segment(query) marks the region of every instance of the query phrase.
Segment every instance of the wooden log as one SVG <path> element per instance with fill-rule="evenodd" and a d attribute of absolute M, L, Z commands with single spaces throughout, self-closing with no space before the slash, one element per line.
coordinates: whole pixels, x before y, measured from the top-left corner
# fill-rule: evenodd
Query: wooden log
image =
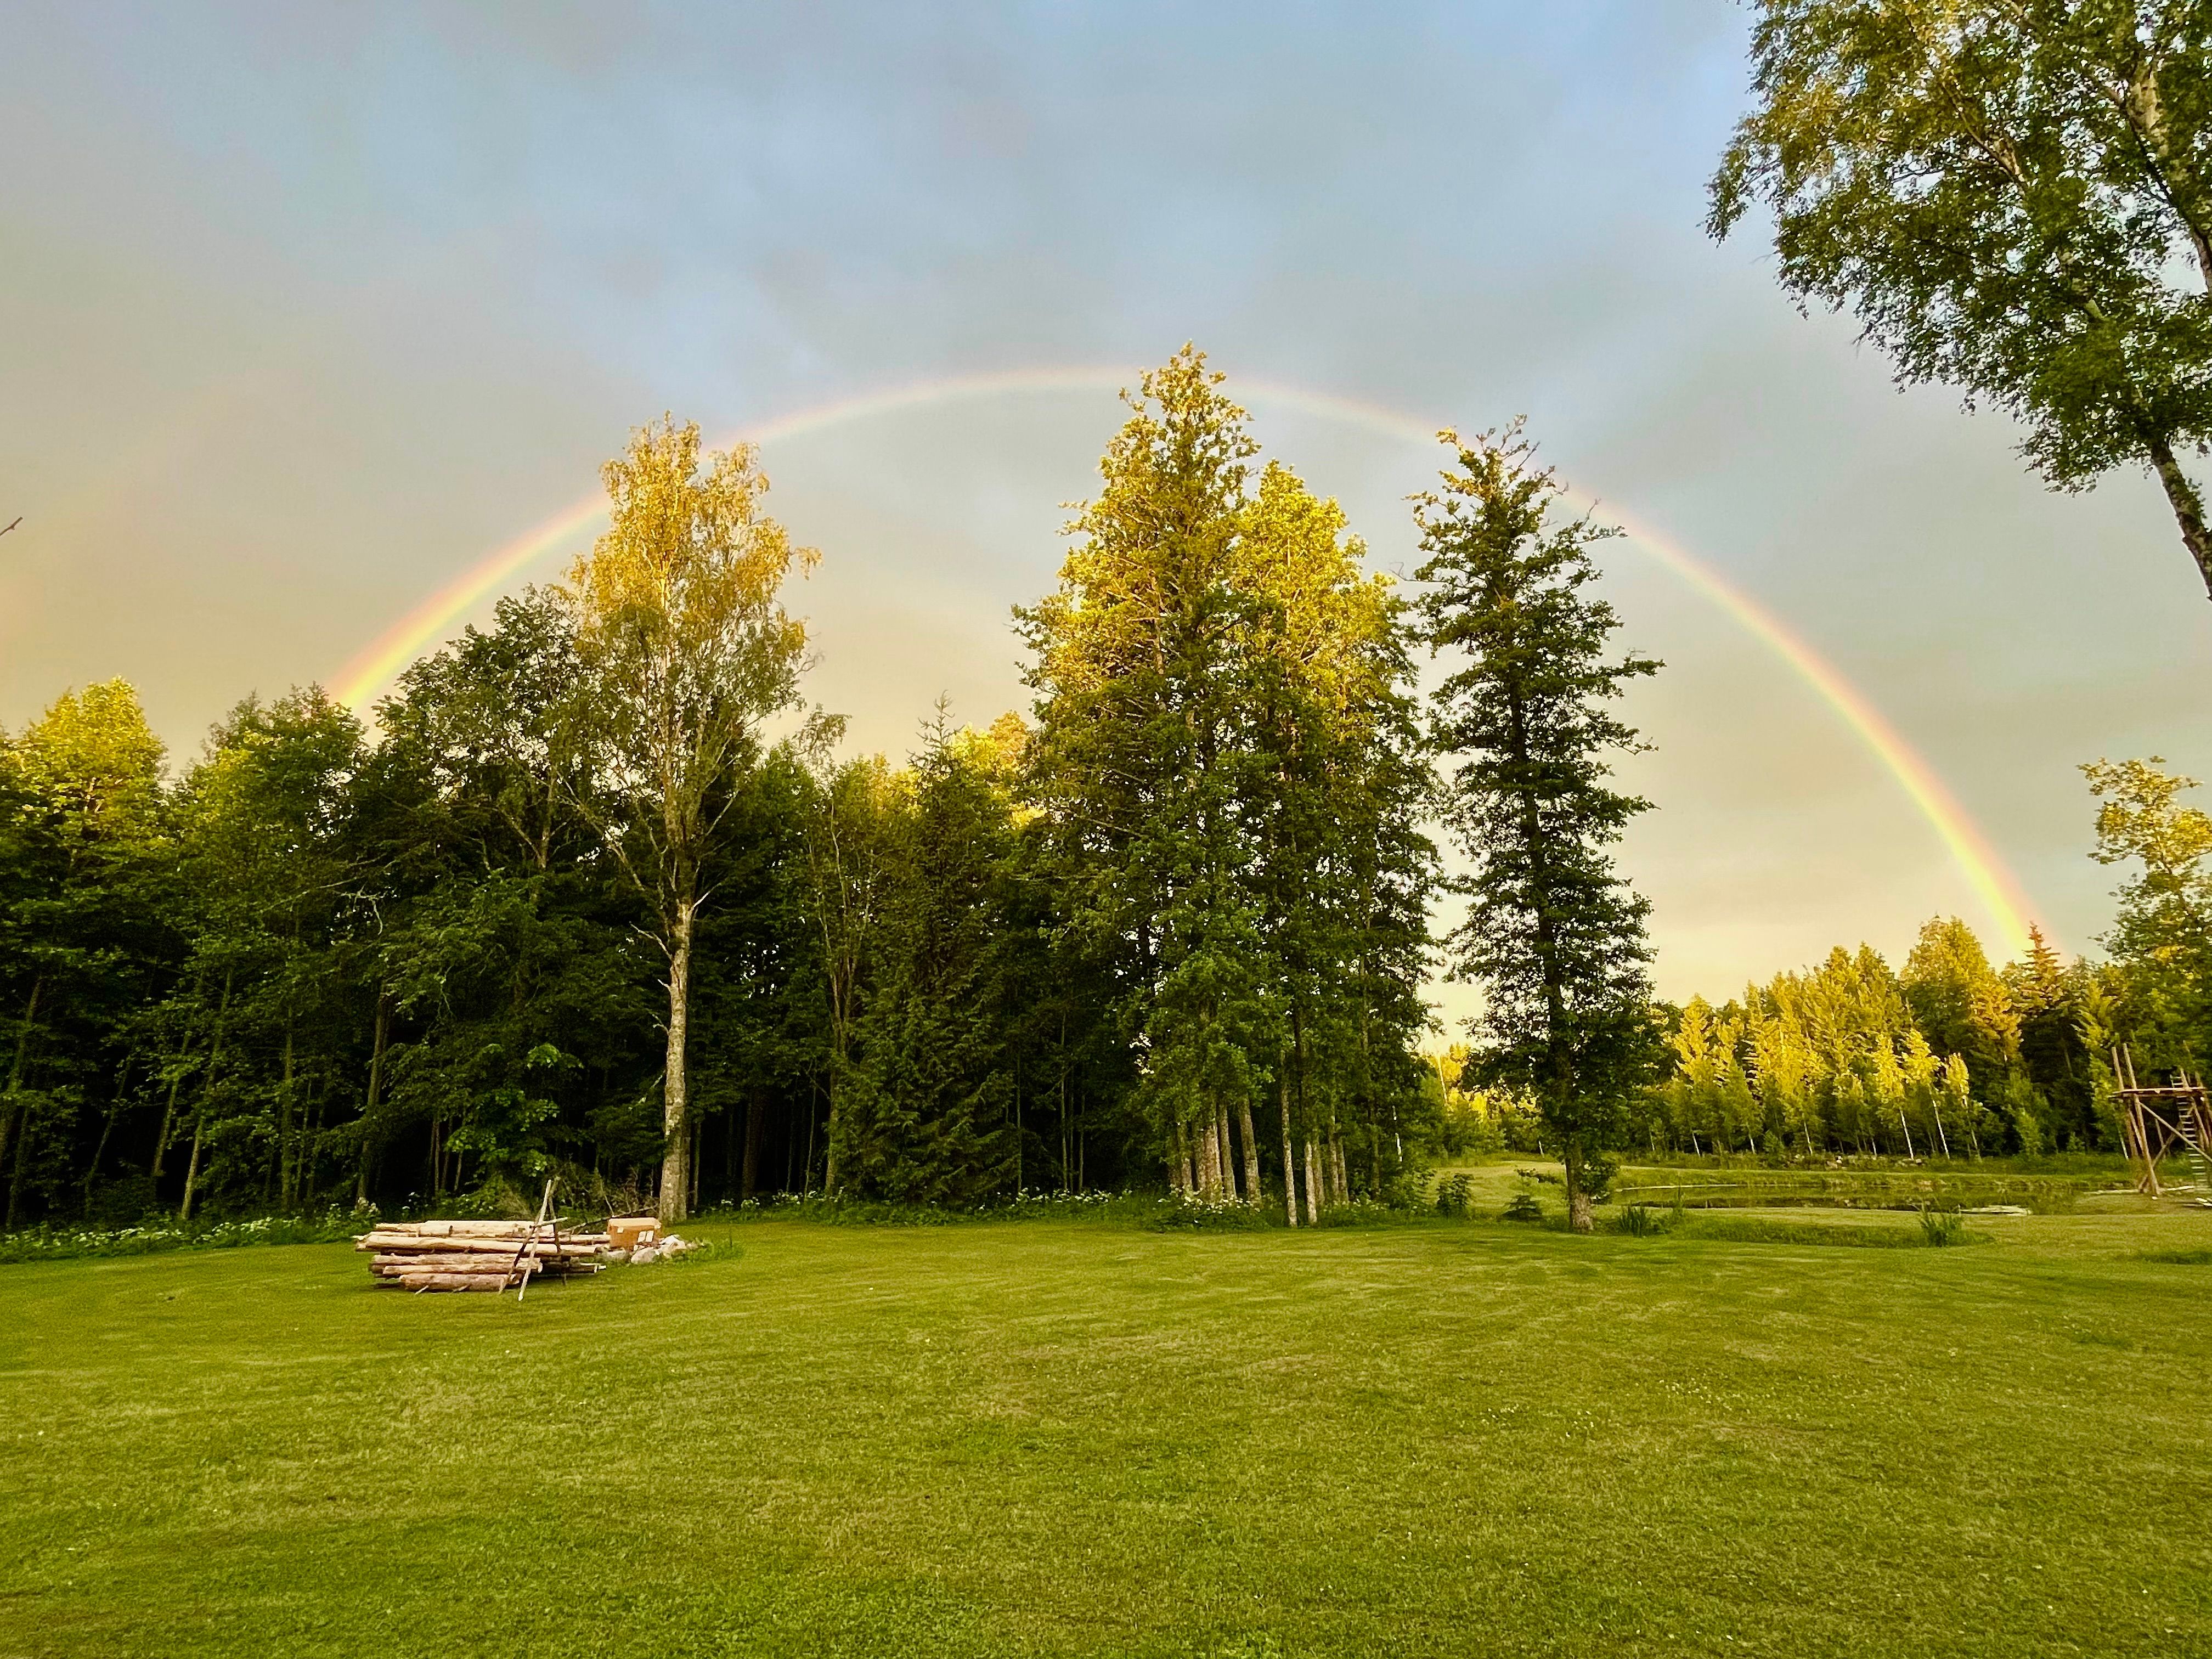
<path fill-rule="evenodd" d="M 395 1286 L 408 1290 L 436 1289 L 499 1290 L 512 1288 L 523 1280 L 516 1276 L 497 1271 L 461 1273 L 416 1268 L 379 1271 L 373 1275 L 374 1282 L 380 1286 Z M 595 1266 L 556 1277 L 582 1276 L 599 1271 Z"/>
<path fill-rule="evenodd" d="M 530 1219 L 503 1219 L 432 1220 L 417 1222 L 380 1222 L 371 1231 L 410 1234 L 423 1237 L 520 1237 L 530 1231 L 533 1224 Z"/>
<path fill-rule="evenodd" d="M 379 1255 L 371 1261 L 372 1271 L 380 1274 L 400 1273 L 468 1273 L 517 1271 L 540 1276 L 586 1276 L 599 1271 L 601 1264 L 593 1260 L 531 1258 L 517 1265 L 511 1257 L 489 1255 L 427 1257 L 405 1254 Z"/>
<path fill-rule="evenodd" d="M 427 1254 L 450 1253 L 477 1254 L 505 1252 L 510 1255 L 521 1249 L 539 1255 L 566 1254 L 589 1255 L 603 1246 L 569 1235 L 556 1242 L 547 1239 L 526 1240 L 519 1234 L 511 1239 L 484 1237 L 428 1238 L 380 1231 L 362 1236 L 356 1241 L 356 1250 L 403 1249 Z"/>
<path fill-rule="evenodd" d="M 436 1273 L 402 1276 L 394 1280 L 404 1289 L 417 1291 L 500 1291 L 511 1287 L 515 1281 L 495 1273 L 478 1274 Z"/>
<path fill-rule="evenodd" d="M 531 1223 L 495 1224 L 498 1231 L 463 1232 L 426 1231 L 410 1224 L 379 1223 L 373 1225 L 362 1235 L 412 1238 L 426 1242 L 436 1240 L 471 1241 L 520 1239 L 532 1234 Z M 560 1241 L 605 1239 L 610 1236 L 605 1232 L 561 1229 L 556 1237 Z M 537 1228 L 536 1234 L 541 1239 L 552 1240 L 557 1235 L 550 1224 Z"/>
<path fill-rule="evenodd" d="M 455 1273 L 504 1272 L 510 1269 L 534 1273 L 544 1270 L 544 1264 L 533 1258 L 517 1264 L 509 1257 L 488 1254 L 463 1256 L 424 1257 L 409 1254 L 380 1255 L 372 1259 L 373 1272 Z"/>

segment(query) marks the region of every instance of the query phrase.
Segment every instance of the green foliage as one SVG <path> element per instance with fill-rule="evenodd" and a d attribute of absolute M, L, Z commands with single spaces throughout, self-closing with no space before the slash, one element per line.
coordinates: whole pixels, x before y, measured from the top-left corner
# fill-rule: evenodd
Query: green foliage
<path fill-rule="evenodd" d="M 1820 1158 L 1845 1156 L 1959 1158 L 2118 1148 L 2109 1073 L 2100 1057 L 2130 1021 L 2113 1004 L 2125 969 L 2078 962 L 2065 967 L 2035 928 L 2022 961 L 1993 969 L 1972 930 L 1958 919 L 1935 917 L 1923 927 L 1900 975 L 1869 946 L 1833 950 L 1826 962 L 1800 973 L 1785 973 L 1717 1010 L 1698 997 L 1670 1017 L 1674 1073 L 1643 1099 L 1641 1128 L 1649 1150 Z"/>
<path fill-rule="evenodd" d="M 1431 647 L 1456 665 L 1431 698 L 1431 744 L 1447 764 L 1443 817 L 1472 872 L 1453 884 L 1470 900 L 1467 916 L 1447 938 L 1452 975 L 1480 985 L 1486 999 L 1471 1076 L 1523 1092 L 1534 1103 L 1565 1156 L 1571 1225 L 1589 1229 L 1588 1194 L 1603 1187 L 1607 1151 L 1626 1138 L 1631 1100 L 1655 1070 L 1658 1039 L 1650 1006 L 1644 923 L 1650 906 L 1617 876 L 1610 849 L 1645 802 L 1607 787 L 1607 755 L 1634 748 L 1637 735 L 1608 710 L 1628 681 L 1657 672 L 1656 660 L 1606 654 L 1618 621 L 1609 605 L 1585 592 L 1597 574 L 1589 549 L 1606 534 L 1585 519 L 1554 521 L 1563 485 L 1534 457 L 1518 426 L 1465 443 L 1447 433 L 1455 465 L 1416 506 L 1425 561 L 1418 571 Z"/>
<path fill-rule="evenodd" d="M 33 1227 L 0 1235 L 0 1264 L 51 1261 L 85 1258 L 134 1256 L 183 1249 L 228 1249 L 246 1245 L 319 1243 L 352 1239 L 376 1221 L 374 1208 L 342 1210 L 335 1206 L 320 1215 L 297 1218 L 273 1217 L 188 1224 L 167 1218 L 150 1218 L 143 1225 L 112 1229 Z"/>
<path fill-rule="evenodd" d="M 1631 1203 L 1622 1207 L 1614 1220 L 1614 1230 L 1627 1236 L 1644 1237 L 1661 1236 L 1668 1231 L 1674 1224 L 1674 1218 L 1667 1212 L 1643 1203 Z"/>
<path fill-rule="evenodd" d="M 854 1028 L 857 1055 L 836 1131 L 843 1189 L 894 1203 L 963 1206 L 1018 1183 L 1012 1117 L 1015 1084 L 1010 1014 L 1015 829 L 1013 799 L 985 769 L 987 763 L 949 725 L 941 708 L 911 769 L 884 806 L 885 877 L 874 930 L 872 992 Z"/>
<path fill-rule="evenodd" d="M 1137 1063 L 1131 1097 L 1176 1188 L 1259 1203 L 1272 1164 L 1291 1219 L 1383 1188 L 1403 1172 L 1402 1112 L 1419 1097 L 1425 888 L 1434 854 L 1417 825 L 1428 785 L 1412 720 L 1401 607 L 1383 580 L 1365 577 L 1340 512 L 1278 462 L 1251 476 L 1256 446 L 1202 355 L 1188 348 L 1146 378 L 1101 465 L 1102 490 L 1076 517 L 1058 589 L 1019 617 L 1033 653 L 1037 723 L 1027 771 L 1085 951 L 1113 977 L 1115 1010 Z"/>
<path fill-rule="evenodd" d="M 2103 1044 L 2116 1038 L 2131 1043 L 2140 1073 L 2184 1068 L 2201 1073 L 2212 1053 L 2212 817 L 2182 799 L 2197 781 L 2166 771 L 2160 757 L 2145 760 L 2092 763 L 2082 768 L 2098 805 L 2094 859 L 2130 871 L 2117 894 L 2118 915 L 2104 942 L 2114 959 L 2109 1000 L 2089 1017 Z"/>
<path fill-rule="evenodd" d="M 2196 0 L 2058 4 L 2051 0 L 1759 0 L 1752 48 L 1756 106 L 1741 123 L 1711 185 L 1711 232 L 1722 237 L 1757 204 L 1772 210 L 1781 282 L 1798 300 L 1856 310 L 1869 337 L 1893 354 L 1900 381 L 1947 380 L 2009 412 L 2027 428 L 2025 453 L 2053 486 L 2081 489 L 2118 465 L 2141 465 L 2158 473 L 2200 575 L 2212 587 L 2212 548 L 2198 492 L 2176 459 L 2212 436 L 2212 176 L 2204 160 L 2212 135 L 2202 9 Z"/>
<path fill-rule="evenodd" d="M 1464 1171 L 1446 1176 L 1438 1182 L 1435 1206 L 1437 1213 L 1449 1217 L 1463 1219 L 1474 1213 L 1474 1178 Z"/>
<path fill-rule="evenodd" d="M 1962 1218 L 1956 1212 L 1923 1207 L 1918 1213 L 1917 1218 L 1923 1243 L 1930 1247 L 1951 1247 L 1968 1242 Z"/>
<path fill-rule="evenodd" d="M 1243 1231 L 1266 1229 L 1280 1224 L 1268 1210 L 1231 1194 L 1208 1195 L 1200 1192 L 1184 1191 L 1176 1193 L 1161 1205 L 1146 1224 L 1152 1231 Z"/>

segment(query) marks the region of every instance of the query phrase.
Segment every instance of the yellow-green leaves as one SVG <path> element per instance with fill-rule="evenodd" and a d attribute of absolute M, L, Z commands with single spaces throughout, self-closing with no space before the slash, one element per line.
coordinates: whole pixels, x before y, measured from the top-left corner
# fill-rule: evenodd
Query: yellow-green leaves
<path fill-rule="evenodd" d="M 149 727 L 133 688 L 119 678 L 64 694 L 11 744 L 0 750 L 0 760 L 40 809 L 52 817 L 67 835 L 87 841 L 113 841 L 150 832 L 160 805 L 160 777 L 165 749 Z"/>
<path fill-rule="evenodd" d="M 663 1110 L 668 1140 L 659 1207 L 665 1221 L 686 1213 L 692 1124 L 687 1111 L 686 1036 L 690 966 L 704 866 L 721 818 L 739 794 L 735 786 L 761 754 L 763 722 L 798 702 L 805 632 L 780 604 L 781 586 L 794 565 L 810 567 L 817 555 L 793 547 L 784 527 L 762 509 L 768 483 L 750 445 L 702 455 L 697 426 L 664 420 L 635 432 L 626 453 L 605 468 L 611 522 L 590 554 L 575 562 L 568 586 L 584 680 L 573 721 L 590 760 L 588 781 L 571 787 L 577 805 L 653 908 L 668 964 L 669 1012 Z"/>
<path fill-rule="evenodd" d="M 782 609 L 780 589 L 793 568 L 809 568 L 819 555 L 793 547 L 785 529 L 762 507 L 769 484 L 750 445 L 702 455 L 698 427 L 664 421 L 635 432 L 626 453 L 605 467 L 611 522 L 590 554 L 575 562 L 568 584 L 587 684 L 586 724 L 597 733 L 602 766 L 636 810 L 630 826 L 651 842 L 665 874 L 697 860 L 714 792 L 757 750 L 762 722 L 796 702 L 805 638 L 803 624 Z"/>

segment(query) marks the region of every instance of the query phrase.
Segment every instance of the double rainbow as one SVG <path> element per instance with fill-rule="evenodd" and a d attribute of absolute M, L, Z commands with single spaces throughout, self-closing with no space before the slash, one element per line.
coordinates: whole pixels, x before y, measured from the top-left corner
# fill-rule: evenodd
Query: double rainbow
<path fill-rule="evenodd" d="M 2002 859 L 1933 769 L 1863 693 L 1793 629 L 1668 535 L 1621 510 L 1584 497 L 1580 504 L 1622 530 L 1631 543 L 1723 611 L 1775 654 L 1834 712 L 1895 780 L 1943 843 L 2012 955 L 2026 951 L 2032 906 Z M 595 491 L 494 550 L 418 604 L 363 648 L 337 677 L 335 696 L 356 708 L 364 707 L 425 648 L 441 639 L 454 623 L 525 571 L 574 544 L 605 517 L 605 497 Z M 853 422 L 946 403 L 1024 392 L 1110 391 L 1136 383 L 1137 372 L 1113 367 L 1018 370 L 924 381 L 822 404 L 743 429 L 722 441 L 770 444 Z M 1361 427 L 1395 440 L 1432 445 L 1440 425 L 1381 405 L 1279 382 L 1239 376 L 1234 388 L 1239 397 Z"/>

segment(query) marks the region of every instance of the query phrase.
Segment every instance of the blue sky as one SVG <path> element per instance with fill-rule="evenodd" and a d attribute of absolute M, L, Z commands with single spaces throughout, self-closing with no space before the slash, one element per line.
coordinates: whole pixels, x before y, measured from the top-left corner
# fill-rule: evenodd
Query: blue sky
<path fill-rule="evenodd" d="M 125 674 L 180 755 L 237 696 L 325 678 L 429 586 L 581 493 L 631 426 L 666 409 L 720 430 L 893 383 L 1034 365 L 1155 362 L 1194 338 L 1231 374 L 1289 380 L 1475 428 L 1522 414 L 1567 476 L 1655 520 L 1805 632 L 1923 750 L 2001 846 L 2069 947 L 2102 926 L 2112 873 L 2092 865 L 2080 760 L 2156 751 L 2202 772 L 2209 612 L 2151 485 L 2121 475 L 2087 498 L 2051 496 L 2021 471 L 2010 428 L 1938 388 L 1900 394 L 1845 319 L 1798 318 L 1776 289 L 1755 227 L 1717 249 L 1700 233 L 1704 182 L 1744 99 L 1743 12 L 1719 0 L 1575 5 L 1105 7 L 50 5 L 17 1 L 0 21 L 0 509 L 26 523 L 0 543 L 0 722 L 19 725 L 68 684 Z M 1624 552 L 1613 586 L 1632 641 L 1670 662 L 1633 711 L 1657 747 L 1631 775 L 1662 807 L 1637 830 L 1627 863 L 1656 903 L 1662 989 L 1718 993 L 1863 937 L 1896 957 L 1934 909 L 1978 915 L 1935 836 L 1828 712 L 1695 597 Z M 853 714 L 856 739 L 896 753 L 939 690 L 978 720 L 1020 699 L 1007 608 L 1050 583 L 1064 502 L 1084 494 L 1116 415 L 1109 398 L 1075 393 L 962 404 L 830 429 L 768 453 L 781 512 L 825 562 L 795 601 L 816 629 L 817 698 Z M 1405 504 L 1429 456 L 1254 400 L 1261 438 L 1346 505 L 1382 566 L 1410 560 Z"/>

